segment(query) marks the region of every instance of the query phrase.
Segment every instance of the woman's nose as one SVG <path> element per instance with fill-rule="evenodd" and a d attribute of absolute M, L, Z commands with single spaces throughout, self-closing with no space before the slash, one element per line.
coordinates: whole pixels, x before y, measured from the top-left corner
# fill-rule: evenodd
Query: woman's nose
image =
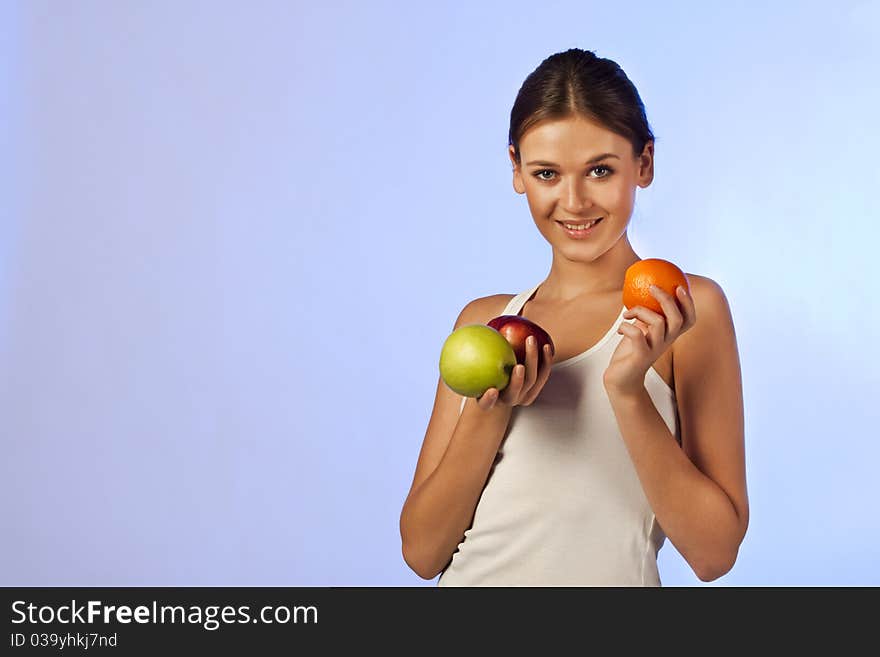
<path fill-rule="evenodd" d="M 581 212 L 590 205 L 586 188 L 585 181 L 581 179 L 570 179 L 563 187 L 563 196 L 562 200 L 565 205 L 566 211 L 576 214 Z"/>

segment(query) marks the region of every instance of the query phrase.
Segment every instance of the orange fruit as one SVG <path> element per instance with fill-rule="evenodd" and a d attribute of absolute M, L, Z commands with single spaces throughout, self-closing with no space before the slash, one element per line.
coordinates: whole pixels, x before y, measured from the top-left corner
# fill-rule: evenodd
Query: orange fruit
<path fill-rule="evenodd" d="M 659 302 L 651 293 L 650 289 L 651 285 L 655 285 L 669 294 L 678 301 L 679 297 L 676 293 L 676 288 L 681 284 L 690 295 L 689 282 L 684 272 L 674 264 L 665 260 L 655 258 L 638 261 L 626 269 L 623 290 L 623 302 L 627 309 L 639 305 L 665 315 Z"/>

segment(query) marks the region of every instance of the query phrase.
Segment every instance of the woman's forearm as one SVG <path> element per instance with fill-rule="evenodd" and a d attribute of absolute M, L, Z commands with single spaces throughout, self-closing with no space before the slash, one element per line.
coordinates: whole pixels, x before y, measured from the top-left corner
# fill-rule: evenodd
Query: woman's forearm
<path fill-rule="evenodd" d="M 435 577 L 448 562 L 472 521 L 474 512 L 502 440 L 506 432 L 512 410 L 510 406 L 497 406 L 487 411 L 480 409 L 474 399 L 468 399 L 445 453 L 437 467 L 408 497 L 401 512 L 400 525 L 404 559 L 415 572 L 427 580 Z"/>
<path fill-rule="evenodd" d="M 726 492 L 696 467 L 678 444 L 645 389 L 634 395 L 625 395 L 609 392 L 609 398 L 625 443 L 649 503 L 663 531 L 702 581 L 710 581 L 726 573 L 733 565 L 744 534 L 743 524 Z"/>

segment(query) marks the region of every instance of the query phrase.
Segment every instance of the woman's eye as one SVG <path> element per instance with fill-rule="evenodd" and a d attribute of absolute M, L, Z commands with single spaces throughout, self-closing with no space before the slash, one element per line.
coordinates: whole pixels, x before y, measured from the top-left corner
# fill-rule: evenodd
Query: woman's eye
<path fill-rule="evenodd" d="M 534 173 L 533 175 L 540 180 L 545 181 L 551 180 L 552 175 L 555 175 L 555 172 L 551 170 L 541 170 Z M 591 169 L 591 173 L 601 169 L 606 172 L 594 178 L 603 178 L 607 177 L 613 173 L 612 169 L 602 164 Z M 549 174 L 546 178 L 543 174 Z"/>

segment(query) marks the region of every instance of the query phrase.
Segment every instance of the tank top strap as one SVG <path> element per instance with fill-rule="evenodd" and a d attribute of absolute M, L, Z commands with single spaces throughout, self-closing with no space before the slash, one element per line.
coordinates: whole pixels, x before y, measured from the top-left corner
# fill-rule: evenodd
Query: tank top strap
<path fill-rule="evenodd" d="M 527 301 L 531 298 L 541 284 L 541 281 L 529 289 L 521 292 L 513 297 L 508 303 L 504 310 L 501 314 L 505 314 L 518 315 Z"/>

